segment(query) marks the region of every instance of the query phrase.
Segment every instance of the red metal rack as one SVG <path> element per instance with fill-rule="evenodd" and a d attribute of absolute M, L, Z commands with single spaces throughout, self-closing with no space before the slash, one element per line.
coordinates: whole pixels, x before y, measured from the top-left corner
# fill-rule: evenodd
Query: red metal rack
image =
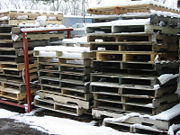
<path fill-rule="evenodd" d="M 26 109 L 26 112 L 31 112 L 32 110 L 32 100 L 31 93 L 30 84 L 29 67 L 29 63 L 28 46 L 28 33 L 32 33 L 47 32 L 58 31 L 62 31 L 67 32 L 67 38 L 70 38 L 71 36 L 71 31 L 74 30 L 70 28 L 66 28 L 64 29 L 53 29 L 43 30 L 39 30 L 25 31 L 27 30 L 22 31 L 23 39 L 23 44 L 24 56 L 25 72 L 25 81 L 26 87 L 27 103 L 27 109 L 26 106 L 24 104 L 20 104 L 5 100 L 0 99 L 0 103 L 9 105 L 22 108 Z"/>

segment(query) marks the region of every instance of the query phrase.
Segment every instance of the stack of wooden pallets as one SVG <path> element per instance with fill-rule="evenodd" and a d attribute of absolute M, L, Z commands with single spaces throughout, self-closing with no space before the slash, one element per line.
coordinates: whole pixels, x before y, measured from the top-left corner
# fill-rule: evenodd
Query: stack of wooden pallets
<path fill-rule="evenodd" d="M 166 24 L 165 19 L 160 23 L 160 19 L 156 24 L 152 17 L 148 16 L 144 17 L 138 13 L 133 13 L 131 14 L 124 14 L 121 20 L 110 22 L 93 24 L 87 28 L 88 38 L 92 52 L 96 52 L 96 58 L 93 62 L 94 73 L 91 74 L 91 90 L 93 94 L 94 106 L 92 110 L 92 114 L 95 118 L 112 117 L 120 117 L 124 115 L 124 113 L 137 112 L 135 113 L 154 115 L 164 111 L 179 103 L 178 96 L 175 92 L 177 88 L 177 80 L 179 72 L 178 51 L 179 46 L 178 42 L 179 38 L 177 36 L 180 30 L 176 28 L 178 24 L 170 25 L 170 23 Z M 121 130 L 121 125 L 130 131 L 129 128 L 132 123 L 135 124 L 137 120 L 129 124 L 123 123 L 117 124 L 114 121 L 104 124 Z M 89 11 L 96 14 L 111 14 L 111 9 L 102 8 L 90 9 Z M 165 74 L 168 75 L 174 76 L 163 84 L 161 80 Z M 125 12 L 130 12 L 131 5 L 127 10 L 119 8 Z M 134 130 L 132 131 L 137 132 L 140 130 Z M 160 25 L 163 21 L 164 25 Z M 135 8 L 140 10 L 141 5 L 140 8 Z M 162 14 L 161 19 L 164 15 Z M 177 19 L 178 14 L 175 18 Z M 133 6 L 132 10 L 134 10 Z"/>
<path fill-rule="evenodd" d="M 12 10 L 8 10 L 6 11 L 2 11 L 0 14 L 0 24 L 6 24 L 12 26 L 14 26 L 23 25 L 27 27 L 30 26 L 34 26 L 38 27 L 39 24 L 37 23 L 40 23 L 44 25 L 48 25 L 48 24 L 52 25 L 58 24 L 62 24 L 63 14 L 59 12 L 48 12 L 44 11 L 44 12 L 29 10 L 31 11 L 26 10 L 26 11 Z"/>
<path fill-rule="evenodd" d="M 49 110 L 55 111 L 66 114 L 77 116 L 81 115 L 86 112 L 90 109 L 91 101 L 91 95 L 89 91 L 89 86 L 91 67 L 91 59 L 95 56 L 90 52 L 88 47 L 75 47 L 57 46 L 53 49 L 50 45 L 50 47 L 39 48 L 35 48 L 34 55 L 37 58 L 38 62 L 39 84 L 42 88 L 36 93 L 35 104 L 36 106 L 48 109 Z M 53 53 L 55 55 L 49 55 Z M 44 53 L 44 55 L 40 55 Z"/>
<path fill-rule="evenodd" d="M 26 97 L 25 88 L 25 69 L 24 60 L 23 39 L 21 29 L 22 28 L 18 22 L 24 23 L 24 25 L 28 23 L 28 21 L 32 21 L 32 23 L 34 23 L 37 17 L 40 16 L 45 15 L 45 14 L 38 13 L 7 11 L 9 12 L 1 12 L 0 15 L 1 20 L 0 21 L 0 66 L 1 76 L 0 81 L 1 83 L 0 96 L 4 98 L 18 102 L 20 102 L 24 101 Z M 30 81 L 33 82 L 38 79 L 37 70 L 37 64 L 35 59 L 33 56 L 33 48 L 37 46 L 45 46 L 49 44 L 49 40 L 59 39 L 63 39 L 64 35 L 63 34 L 53 33 L 29 33 L 28 36 L 28 41 L 30 72 Z M 31 84 L 32 94 L 36 90 L 36 86 L 32 82 Z M 46 13 L 47 16 L 51 17 L 51 14 Z M 54 15 L 52 14 L 53 17 L 57 17 L 58 19 L 58 15 Z M 59 22 L 61 21 L 57 20 L 55 21 Z M 62 14 L 59 16 L 62 17 Z M 5 19 L 8 18 L 7 20 Z"/>

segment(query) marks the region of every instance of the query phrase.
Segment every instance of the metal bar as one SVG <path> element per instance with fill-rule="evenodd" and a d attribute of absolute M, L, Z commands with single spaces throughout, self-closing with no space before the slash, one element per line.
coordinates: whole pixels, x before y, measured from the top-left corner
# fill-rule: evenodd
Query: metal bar
<path fill-rule="evenodd" d="M 27 108 L 27 112 L 31 112 L 32 110 L 32 103 L 31 105 L 32 101 L 31 94 L 30 86 L 30 82 L 29 69 L 29 61 L 28 50 L 28 46 L 27 33 L 23 33 L 23 42 L 24 56 L 25 71 L 25 81 L 26 85 L 24 86 L 26 86 L 27 102 L 28 106 Z"/>
<path fill-rule="evenodd" d="M 26 86 L 27 102 L 27 112 L 31 112 L 32 110 L 32 99 L 31 94 L 30 83 L 29 68 L 29 63 L 28 48 L 28 42 L 27 37 L 28 39 L 27 33 L 41 32 L 45 32 L 58 31 L 67 31 L 67 38 L 70 38 L 71 36 L 71 31 L 74 29 L 71 29 L 67 28 L 69 29 L 65 29 L 49 30 L 39 30 L 35 31 L 37 30 L 33 31 L 23 31 L 23 42 L 24 56 L 25 72 L 25 80 Z"/>
<path fill-rule="evenodd" d="M 71 38 L 71 30 L 67 30 L 67 38 Z"/>
<path fill-rule="evenodd" d="M 18 107 L 23 108 L 25 108 L 25 106 L 21 104 L 16 103 L 3 100 L 0 100 L 0 103 L 9 105 Z"/>

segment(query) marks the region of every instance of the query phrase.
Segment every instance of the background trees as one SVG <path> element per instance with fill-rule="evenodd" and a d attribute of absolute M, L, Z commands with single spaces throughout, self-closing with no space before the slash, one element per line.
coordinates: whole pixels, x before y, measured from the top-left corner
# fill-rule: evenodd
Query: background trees
<path fill-rule="evenodd" d="M 87 9 L 89 4 L 89 0 L 1 0 L 0 4 L 0 8 L 1 10 L 4 9 L 22 9 L 43 10 L 60 11 L 64 13 L 66 15 L 86 15 L 86 9 Z"/>

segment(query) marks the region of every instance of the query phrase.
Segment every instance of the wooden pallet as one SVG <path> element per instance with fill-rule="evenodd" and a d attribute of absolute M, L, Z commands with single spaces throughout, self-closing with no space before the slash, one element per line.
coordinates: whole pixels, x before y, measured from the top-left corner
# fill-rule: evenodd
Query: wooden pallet
<path fill-rule="evenodd" d="M 41 13 L 43 12 L 40 12 L 36 11 L 38 12 L 24 11 L 9 11 L 5 12 L 1 12 L 0 14 L 0 17 L 7 16 L 12 20 L 21 20 L 21 17 L 24 17 L 28 20 L 36 20 L 38 16 L 47 16 L 47 19 L 49 19 L 53 18 L 53 20 L 57 20 L 61 21 L 63 18 L 63 17 L 62 13 L 51 13 L 45 12 Z"/>
<path fill-rule="evenodd" d="M 154 41 L 151 39 L 153 38 L 157 39 L 151 34 L 143 33 L 106 33 L 104 34 L 89 34 L 88 37 L 88 42 L 91 42 L 89 43 L 94 42 L 92 43 L 97 42 L 102 42 L 106 43 L 115 42 L 121 43 L 126 42 L 126 43 L 131 42 L 129 43 L 133 42 L 140 43 L 144 42 L 142 43 L 146 42 L 150 42 Z"/>
<path fill-rule="evenodd" d="M 43 73 L 43 71 L 46 72 L 59 72 L 60 71 L 60 67 L 59 63 L 43 62 L 38 62 L 37 66 L 39 71 L 40 69 Z"/>
<path fill-rule="evenodd" d="M 61 88 L 61 86 L 60 79 L 59 79 L 52 77 L 39 77 L 39 85 L 41 86 L 45 86 L 53 88 Z"/>
<path fill-rule="evenodd" d="M 101 72 L 108 73 L 110 72 L 117 73 L 121 74 L 126 73 L 140 75 L 153 75 L 158 76 L 162 74 L 178 74 L 179 72 L 179 68 L 178 70 L 179 65 L 178 62 L 161 63 L 157 63 L 141 62 L 130 62 L 112 61 L 102 61 L 94 60 L 93 63 L 93 70 L 97 72 Z"/>
<path fill-rule="evenodd" d="M 90 42 L 90 45 L 93 44 L 114 45 L 118 45 L 116 44 L 123 45 L 155 45 L 153 44 L 162 45 L 170 45 L 167 47 L 171 47 L 170 43 L 171 45 L 172 43 L 174 48 L 175 44 L 177 46 L 178 37 L 176 36 L 166 35 L 157 33 L 153 34 L 141 33 L 137 33 L 137 32 L 135 33 L 109 33 L 99 34 L 95 33 L 91 34 L 88 35 L 88 42 Z"/>
<path fill-rule="evenodd" d="M 24 63 L 20 63 L 10 62 L 0 62 L 1 67 L 0 65 L 1 69 L 6 70 L 16 71 L 20 71 L 24 70 L 25 66 Z M 37 65 L 37 63 L 33 63 L 35 64 L 30 64 L 29 66 L 30 70 L 31 68 L 35 68 Z"/>
<path fill-rule="evenodd" d="M 71 74 L 81 74 L 86 75 L 90 74 L 91 70 L 91 68 L 89 67 L 79 66 L 71 65 L 73 66 L 65 65 L 61 65 L 60 67 L 60 71 L 63 72 L 65 72 Z"/>
<path fill-rule="evenodd" d="M 18 101 L 18 102 L 22 101 L 26 99 L 26 95 L 25 91 L 22 91 L 18 89 L 12 88 L 3 88 L 2 86 L 1 90 L 0 97 L 6 98 L 14 101 Z M 32 96 L 35 92 L 35 90 L 32 89 L 31 92 Z"/>
<path fill-rule="evenodd" d="M 146 76 L 142 75 L 132 75 L 124 74 L 108 73 L 92 73 L 91 76 L 91 82 L 99 82 L 108 83 L 116 85 L 128 84 L 137 85 L 148 86 L 154 88 L 152 87 L 156 84 L 158 84 L 157 77 Z"/>
<path fill-rule="evenodd" d="M 90 89 L 93 94 L 93 92 L 97 93 L 95 92 L 100 93 L 102 93 L 100 92 L 109 94 L 114 95 L 120 95 L 119 92 L 119 85 L 115 86 L 114 85 L 110 85 L 109 83 L 109 86 L 107 82 L 106 85 L 101 85 L 101 83 L 96 83 L 92 82 L 90 85 Z"/>
<path fill-rule="evenodd" d="M 170 9 L 166 7 L 162 6 L 159 6 L 151 4 L 138 4 L 137 6 L 137 3 L 135 4 L 124 6 L 111 6 L 92 8 L 88 9 L 88 13 L 93 14 L 105 15 L 116 14 L 123 14 L 131 12 L 150 12 L 151 10 L 155 10 L 169 12 L 175 13 L 179 14 L 179 11 L 174 9 Z M 130 2 L 133 3 L 133 1 Z"/>
<path fill-rule="evenodd" d="M 162 97 L 165 95 L 171 94 L 175 92 L 177 88 L 177 86 L 176 81 L 173 82 L 175 83 L 168 86 L 163 86 L 157 89 L 150 87 L 138 85 L 124 84 L 119 86 L 118 89 L 118 93 L 122 95 L 130 94 L 131 95 L 141 96 L 141 95 L 143 96 L 155 98 Z"/>
<path fill-rule="evenodd" d="M 24 62 L 24 57 L 23 56 L 9 55 L 0 55 L 0 63 L 7 63 L 5 62 L 14 63 L 19 63 L 17 64 L 22 63 Z M 29 55 L 29 61 L 32 62 L 35 60 L 32 55 Z"/>
<path fill-rule="evenodd" d="M 100 101 L 110 103 L 118 104 L 122 104 L 122 102 L 123 100 L 121 95 L 117 94 L 111 94 L 104 92 L 93 92 L 93 95 L 95 102 L 98 101 Z M 95 104 L 95 109 L 97 107 Z"/>
<path fill-rule="evenodd" d="M 111 73 L 107 74 L 109 73 L 105 74 L 107 73 L 91 73 L 91 82 L 100 82 L 102 84 L 107 85 L 105 84 L 115 85 L 119 85 L 119 74 L 115 74 Z"/>
<path fill-rule="evenodd" d="M 143 114 L 155 115 L 160 113 L 174 106 L 177 102 L 173 102 L 175 103 L 165 104 L 160 106 L 156 108 L 152 108 L 147 106 L 143 106 L 134 104 L 123 104 L 123 110 L 126 112 L 135 112 Z"/>
<path fill-rule="evenodd" d="M 63 87 L 61 89 L 62 95 L 69 97 L 76 98 L 74 99 L 79 99 L 87 101 L 89 101 L 91 97 L 90 93 L 87 93 L 81 90 L 71 88 Z"/>
<path fill-rule="evenodd" d="M 178 95 L 174 94 L 170 94 L 165 96 L 165 97 L 154 98 L 150 96 L 142 95 L 127 94 L 123 94 L 122 96 L 122 100 L 121 101 L 127 105 L 141 106 L 144 107 L 142 106 L 146 107 L 153 108 L 159 107 L 166 104 L 170 104 L 176 102 L 178 102 Z"/>
<path fill-rule="evenodd" d="M 104 124 L 104 126 L 113 128 L 114 129 L 121 131 L 135 133 L 150 134 L 156 135 L 157 133 L 157 135 L 161 134 L 163 135 L 167 134 L 167 131 L 162 130 L 154 128 L 150 126 L 147 126 L 139 124 L 137 125 L 141 125 L 141 128 L 132 124 L 131 124 L 124 122 L 119 122 L 109 121 L 105 121 Z M 142 128 L 143 127 L 145 128 Z"/>
<path fill-rule="evenodd" d="M 96 52 L 96 60 L 101 61 L 116 61 L 129 62 L 133 61 L 134 62 L 145 62 L 154 63 L 154 61 L 157 55 L 158 56 L 159 56 L 161 61 L 161 59 L 167 59 L 167 54 L 165 53 L 157 53 L 146 51 L 141 52 L 141 51 L 113 51 L 102 51 L 100 52 Z"/>
<path fill-rule="evenodd" d="M 99 48 L 102 48 L 107 51 L 113 51 L 111 50 L 116 51 L 143 51 L 141 52 L 145 51 L 160 52 L 167 52 L 167 50 L 169 50 L 167 45 L 163 45 L 151 44 L 136 44 L 132 45 L 128 44 L 119 44 L 115 42 L 116 43 L 91 43 L 91 50 L 94 51 L 98 51 Z M 175 46 L 174 44 L 174 48 L 171 49 L 171 51 L 176 51 L 177 49 L 175 48 L 179 47 L 177 45 Z"/>
<path fill-rule="evenodd" d="M 10 89 L 14 89 L 19 91 L 20 92 L 26 91 L 25 90 L 25 84 L 21 83 L 17 83 L 8 81 L 1 81 L 1 84 L 2 88 L 7 89 L 5 88 Z"/>
<path fill-rule="evenodd" d="M 119 82 L 120 86 L 122 84 L 131 84 L 135 85 L 150 86 L 152 88 L 155 86 L 153 85 L 159 84 L 156 76 L 137 75 L 132 75 L 126 74 L 124 75 L 119 75 Z"/>
<path fill-rule="evenodd" d="M 93 103 L 93 105 L 94 103 L 93 108 L 99 109 L 97 110 L 101 109 L 99 110 L 105 110 L 109 112 L 124 113 L 126 112 L 123 110 L 123 104 L 121 102 L 117 103 L 110 102 L 107 100 L 94 100 Z"/>
<path fill-rule="evenodd" d="M 61 88 L 59 88 L 48 86 L 40 85 L 40 90 L 50 92 L 54 92 L 61 93 Z"/>
<path fill-rule="evenodd" d="M 68 89 L 74 91 L 72 90 L 79 92 L 85 93 L 89 93 L 89 83 L 78 84 L 74 82 L 70 82 L 66 81 L 68 82 L 64 81 L 65 82 L 61 81 L 61 88 L 63 88 Z"/>
<path fill-rule="evenodd" d="M 56 79 L 60 79 L 60 73 L 58 71 L 44 70 L 38 70 L 38 76 L 41 77 L 50 77 Z"/>
<path fill-rule="evenodd" d="M 57 33 L 59 34 L 53 33 L 46 33 L 40 34 L 34 33 L 36 34 L 32 33 L 34 34 L 28 34 L 27 36 L 29 41 L 45 40 L 50 40 L 54 38 L 54 39 L 61 40 L 64 38 L 64 34 Z M 18 35 L 20 36 L 15 40 L 18 41 L 22 41 L 23 40 L 23 36 L 22 35 Z"/>
<path fill-rule="evenodd" d="M 20 71 L 8 70 L 3 69 L 3 73 L 5 76 L 14 77 L 21 78 L 26 77 L 24 75 L 24 71 Z M 37 68 L 33 68 L 29 70 L 30 76 L 30 77 L 35 76 L 33 77 L 37 76 Z"/>
<path fill-rule="evenodd" d="M 178 116 L 174 116 L 169 120 L 153 119 L 150 117 L 145 116 L 143 117 L 136 116 L 132 116 L 127 119 L 124 119 L 124 121 L 120 121 L 111 119 L 104 119 L 103 124 L 104 125 L 115 129 L 120 130 L 124 127 L 124 125 L 129 125 L 127 126 L 131 128 L 130 129 L 129 131 L 133 133 L 157 134 L 167 134 L 167 132 L 170 126 L 174 123 L 179 123 L 180 117 Z M 118 117 L 121 118 L 126 117 L 127 113 L 126 115 Z M 122 126 L 123 124 L 123 127 L 120 126 Z"/>
<path fill-rule="evenodd" d="M 135 21 L 137 20 L 132 20 L 132 23 L 130 24 L 124 24 L 120 25 L 114 24 L 107 26 L 107 23 L 104 27 L 102 23 L 102 26 L 91 26 L 87 27 L 87 33 L 95 33 L 96 31 L 104 33 L 134 33 L 138 32 L 141 33 L 141 32 L 153 34 L 153 33 L 158 31 L 163 34 L 168 34 L 177 35 L 178 32 L 179 34 L 179 30 L 177 29 L 172 28 L 168 27 L 164 27 L 146 24 L 139 24 L 139 23 Z M 126 23 L 125 20 L 122 20 L 122 22 Z"/>
<path fill-rule="evenodd" d="M 60 95 L 62 94 L 60 93 L 54 92 L 50 92 L 44 91 L 40 90 L 42 91 L 39 91 L 35 94 L 41 97 L 39 98 L 42 99 L 51 99 L 55 102 L 56 102 L 64 104 L 72 104 L 76 105 L 80 108 L 86 109 L 86 110 L 90 109 L 90 103 L 88 101 L 84 101 L 79 99 L 72 98 Z"/>
<path fill-rule="evenodd" d="M 166 23 L 163 24 L 163 27 L 167 26 L 168 27 L 177 28 L 178 26 L 178 20 L 177 22 L 178 18 L 177 17 L 173 17 L 173 19 L 171 15 L 155 14 L 152 13 L 148 14 L 142 14 L 144 13 L 140 14 L 135 14 L 131 13 L 133 14 L 123 14 L 119 15 L 121 16 L 123 20 L 138 19 L 145 19 L 149 18 L 150 20 L 150 24 L 153 25 L 159 26 L 159 25 L 161 21 Z"/>
<path fill-rule="evenodd" d="M 76 81 L 82 84 L 82 83 L 89 82 L 90 78 L 90 76 L 88 75 L 86 75 L 75 73 L 74 74 L 70 72 L 71 73 L 67 72 L 63 72 L 59 73 L 61 74 L 60 78 L 63 82 L 63 80 L 68 80 L 66 79 L 74 81 L 76 82 Z"/>
<path fill-rule="evenodd" d="M 29 24 L 29 26 L 31 26 L 35 24 L 36 22 L 36 20 L 2 20 L 4 21 L 0 21 L 0 24 L 4 24 L 12 26 L 19 26 L 21 24 Z M 47 21 L 46 20 L 45 25 L 52 24 L 59 24 L 59 25 L 63 23 L 59 21 L 54 20 L 56 21 L 51 20 L 53 21 Z"/>
<path fill-rule="evenodd" d="M 61 113 L 75 116 L 79 116 L 83 114 L 86 111 L 83 109 L 78 107 L 77 105 L 65 104 L 60 103 L 52 101 L 53 100 L 41 99 L 36 99 L 38 98 L 34 99 L 34 102 L 35 106 L 49 110 Z"/>

